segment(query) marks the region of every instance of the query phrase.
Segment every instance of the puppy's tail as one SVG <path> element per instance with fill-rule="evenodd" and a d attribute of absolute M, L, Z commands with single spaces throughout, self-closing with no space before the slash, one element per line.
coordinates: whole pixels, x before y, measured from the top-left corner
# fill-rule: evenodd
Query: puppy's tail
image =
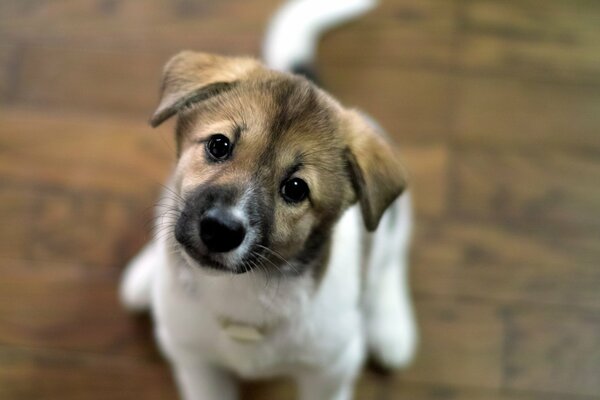
<path fill-rule="evenodd" d="M 326 31 L 340 24 L 360 16 L 373 8 L 378 0 L 288 0 L 276 13 L 270 22 L 264 42 L 263 53 L 264 60 L 269 67 L 277 70 L 302 74 L 315 81 L 314 64 L 315 53 L 319 37 Z"/>

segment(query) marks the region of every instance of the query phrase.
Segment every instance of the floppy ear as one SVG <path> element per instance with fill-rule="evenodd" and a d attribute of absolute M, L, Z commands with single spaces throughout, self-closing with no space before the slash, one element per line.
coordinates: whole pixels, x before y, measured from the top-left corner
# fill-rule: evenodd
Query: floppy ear
<path fill-rule="evenodd" d="M 161 87 L 161 100 L 150 121 L 151 126 L 155 127 L 179 112 L 183 108 L 193 103 L 205 100 L 235 87 L 238 82 L 261 65 L 256 60 L 249 58 L 239 58 L 225 57 L 204 53 L 189 51 L 182 51 L 170 59 L 164 68 Z"/>
<path fill-rule="evenodd" d="M 401 163 L 398 155 L 392 146 L 375 125 L 367 121 L 365 117 L 354 111 L 350 111 L 348 117 L 348 125 L 347 130 L 349 138 L 348 151 L 348 163 L 353 186 L 359 201 L 365 225 L 369 231 L 375 231 L 384 212 L 397 197 L 402 193 L 406 186 L 406 172 Z"/>

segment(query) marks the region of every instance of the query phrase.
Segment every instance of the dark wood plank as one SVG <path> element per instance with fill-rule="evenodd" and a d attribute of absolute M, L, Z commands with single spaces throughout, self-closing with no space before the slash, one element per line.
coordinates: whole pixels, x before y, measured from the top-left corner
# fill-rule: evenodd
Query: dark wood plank
<path fill-rule="evenodd" d="M 600 164 L 595 157 L 578 156 L 563 152 L 525 152 L 469 151 L 465 150 L 457 154 L 455 161 L 456 180 L 454 189 L 457 213 L 464 216 L 505 222 L 527 228 L 536 227 L 557 237 L 568 237 L 568 235 L 585 232 L 597 238 L 600 231 L 600 185 Z"/>
<path fill-rule="evenodd" d="M 18 103 L 62 109 L 70 109 L 101 113 L 113 113 L 117 115 L 133 114 L 141 120 L 146 120 L 152 113 L 158 101 L 158 91 L 162 67 L 174 52 L 156 52 L 124 50 L 96 50 L 92 48 L 80 49 L 46 46 L 28 46 L 23 49 L 20 81 L 15 99 Z"/>
<path fill-rule="evenodd" d="M 485 389 L 469 386 L 433 385 L 407 382 L 394 376 L 383 376 L 367 371 L 361 378 L 356 387 L 355 396 L 356 400 L 402 400 L 406 399 L 417 400 L 568 400 L 594 400 L 600 398 L 597 396 L 587 396 L 556 394 L 526 390 L 503 389 L 499 390 Z M 294 394 L 295 388 L 291 382 L 275 382 L 244 384 L 242 400 L 262 400 L 266 399 L 291 400 L 296 398 Z"/>
<path fill-rule="evenodd" d="M 125 119 L 114 116 L 100 116 L 38 110 L 29 108 L 4 107 L 0 111 L 0 145 L 2 153 L 0 160 L 0 175 L 5 182 L 18 182 L 20 186 L 50 187 L 73 192 L 102 192 L 130 198 L 152 198 L 158 185 L 162 183 L 168 174 L 175 152 L 170 126 L 153 131 L 142 118 Z"/>
<path fill-rule="evenodd" d="M 143 363 L 114 356 L 94 355 L 37 349 L 0 346 L 0 395 L 7 400 L 30 398 L 43 399 L 51 399 L 59 397 L 63 399 L 131 399 L 135 398 L 154 399 L 177 398 L 167 365 L 151 363 Z M 541 392 L 510 390 L 499 391 L 468 387 L 445 385 L 428 385 L 409 383 L 368 373 L 361 378 L 357 391 L 356 399 L 400 399 L 405 398 L 429 400 L 455 399 L 474 400 L 555 400 L 568 398 L 575 400 L 589 400 L 599 398 L 595 396 L 570 396 Z M 294 399 L 294 388 L 290 383 L 281 381 L 256 384 L 244 384 L 242 398 L 246 400 L 271 399 Z"/>
<path fill-rule="evenodd" d="M 581 84 L 562 84 L 539 82 L 517 78 L 491 77 L 470 77 L 462 78 L 457 97 L 456 136 L 460 144 L 475 144 L 493 149 L 504 148 L 551 149 L 570 149 L 589 152 L 599 150 L 598 127 L 600 123 L 600 115 L 597 111 L 600 95 L 599 87 Z"/>
<path fill-rule="evenodd" d="M 465 8 L 461 22 L 462 47 L 461 64 L 470 70 L 483 71 L 495 73 L 526 76 L 532 79 L 578 82 L 600 82 L 600 56 L 597 49 L 600 45 L 600 8 L 598 3 L 584 0 L 567 1 L 552 0 L 541 2 L 534 0 L 513 0 L 500 2 L 488 0 L 469 0 L 463 2 Z"/>
<path fill-rule="evenodd" d="M 400 379 L 389 380 L 389 386 L 386 395 L 375 399 L 398 400 L 408 399 L 423 400 L 590 400 L 597 399 L 597 397 L 544 393 L 546 392 L 523 391 L 508 389 L 493 390 L 480 388 L 473 386 L 425 385 L 421 385 L 404 382 Z M 362 399 L 360 396 L 356 399 Z"/>
<path fill-rule="evenodd" d="M 149 200 L 141 206 L 126 199 L 104 195 L 100 193 L 75 193 L 59 188 L 29 188 L 3 183 L 0 187 L 0 212 L 7 217 L 0 228 L 0 251 L 4 257 L 46 262 L 70 263 L 80 262 L 86 265 L 113 270 L 124 265 L 127 261 L 150 235 L 151 229 L 153 200 Z"/>
<path fill-rule="evenodd" d="M 450 156 L 447 147 L 443 145 L 407 145 L 399 147 L 401 154 L 404 159 L 408 169 L 409 175 L 408 189 L 411 193 L 414 209 L 417 215 L 417 221 L 422 217 L 439 219 L 443 218 L 447 210 L 450 183 L 447 178 L 449 173 Z"/>
<path fill-rule="evenodd" d="M 117 119 L 35 112 L 26 110 L 4 109 L 0 114 L 0 130 L 10 134 L 0 136 L 3 154 L 0 164 L 0 195 L 2 199 L 0 207 L 8 222 L 0 227 L 1 247 L 4 257 L 54 262 L 79 262 L 89 265 L 113 267 L 122 266 L 151 231 L 154 205 L 162 183 L 169 172 L 173 150 L 170 133 L 151 132 L 144 124 Z"/>
<path fill-rule="evenodd" d="M 382 374 L 367 368 L 358 381 L 355 390 L 355 400 L 401 400 L 405 399 L 418 400 L 546 400 L 566 400 L 564 395 L 530 391 L 486 389 L 470 386 L 464 386 L 433 384 L 427 384 L 411 382 L 402 379 L 401 374 Z M 243 400 L 262 400 L 266 399 L 289 400 L 296 399 L 295 392 L 296 388 L 291 381 L 275 381 L 247 383 L 243 384 Z M 588 400 L 597 399 L 597 397 L 579 396 L 567 396 L 572 400 Z"/>
<path fill-rule="evenodd" d="M 155 361 L 161 359 L 155 349 L 151 325 L 149 318 L 134 317 L 126 313 L 118 302 L 117 287 L 118 271 L 108 271 L 80 264 L 59 264 L 48 262 L 41 262 L 2 260 L 0 266 L 2 277 L 0 281 L 0 342 L 4 345 L 59 349 L 105 355 L 133 356 Z"/>
<path fill-rule="evenodd" d="M 506 370 L 505 382 L 508 387 L 529 390 L 537 390 L 552 393 L 574 394 L 596 396 L 600 393 L 600 381 L 597 374 L 600 368 L 600 312 L 578 311 L 570 309 L 539 309 L 533 307 L 506 311 L 508 344 L 506 358 Z"/>
<path fill-rule="evenodd" d="M 280 379 L 278 380 L 273 380 L 249 382 L 241 382 L 241 396 L 242 400 L 258 400 L 267 399 L 290 400 L 296 399 L 296 388 L 293 382 L 287 379 Z"/>
<path fill-rule="evenodd" d="M 491 303 L 464 301 L 450 301 L 446 298 L 424 299 L 418 297 L 417 305 L 423 344 L 415 365 L 399 376 L 402 381 L 437 385 L 464 386 L 491 389 L 506 387 L 533 393 L 567 396 L 571 394 L 582 396 L 597 396 L 599 392 L 597 374 L 600 367 L 599 337 L 600 312 L 566 307 L 562 308 L 551 308 L 535 306 L 497 306 Z"/>
<path fill-rule="evenodd" d="M 363 67 L 353 67 L 350 63 L 342 66 L 332 66 L 323 70 L 323 78 L 327 88 L 344 102 L 347 106 L 358 107 L 371 115 L 401 144 L 431 142 L 448 137 L 448 131 L 452 110 L 450 106 L 453 87 L 452 77 L 440 72 L 430 72 L 417 69 L 404 70 L 399 74 L 396 68 L 382 67 L 375 64 Z"/>
<path fill-rule="evenodd" d="M 169 372 L 162 363 L 144 363 L 115 356 L 93 355 L 69 352 L 17 347 L 0 346 L 0 398 L 7 400 L 36 399 L 82 399 L 99 400 L 112 399 L 121 400 L 141 398 L 146 399 L 173 399 L 177 397 Z"/>
<path fill-rule="evenodd" d="M 320 45 L 318 62 L 325 70 L 334 66 L 346 67 L 350 65 L 363 67 L 378 66 L 392 66 L 447 67 L 455 63 L 454 51 L 458 21 L 456 20 L 457 2 L 440 0 L 402 0 L 400 1 L 382 1 L 378 7 L 362 18 L 327 34 Z"/>
<path fill-rule="evenodd" d="M 495 306 L 468 302 L 450 301 L 445 298 L 436 298 L 418 297 L 416 303 L 418 324 L 420 328 L 420 345 L 419 352 L 414 364 L 399 376 L 408 382 L 414 382 L 441 385 L 475 385 L 483 388 L 496 389 L 500 387 L 502 378 L 503 322 Z"/>
<path fill-rule="evenodd" d="M 242 385 L 242 400 L 249 400 L 274 399 L 281 400 L 292 400 L 297 398 L 296 394 L 297 388 L 293 382 L 289 379 L 276 380 L 260 382 L 244 382 Z M 379 399 L 385 395 L 386 389 L 384 384 L 385 380 L 367 370 L 366 370 L 358 380 L 355 389 L 355 399 Z"/>
<path fill-rule="evenodd" d="M 17 73 L 18 65 L 15 61 L 17 54 L 17 46 L 10 44 L 0 44 L 0 102 L 7 102 L 12 96 L 15 88 L 14 81 Z"/>
<path fill-rule="evenodd" d="M 559 232 L 555 237 L 493 222 L 455 220 L 441 222 L 419 223 L 414 241 L 412 270 L 414 289 L 419 294 L 448 296 L 452 298 L 475 299 L 472 301 L 492 301 L 504 304 L 511 304 L 516 302 L 541 303 L 558 306 L 565 305 L 600 309 L 600 271 L 597 267 L 600 251 L 597 246 L 598 238 L 592 238 L 587 234 L 566 238 Z"/>
<path fill-rule="evenodd" d="M 31 243 L 31 228 L 35 222 L 33 217 L 36 201 L 34 195 L 25 195 L 12 191 L 0 191 L 0 213 L 2 214 L 4 223 L 0 227 L 0 252 L 3 257 L 13 257 L 18 258 L 26 253 L 24 246 L 25 243 Z"/>
<path fill-rule="evenodd" d="M 98 0 L 68 1 L 27 1 L 12 0 L 3 2 L 0 6 L 0 36 L 6 40 L 83 49 L 95 48 L 140 50 L 159 49 L 173 51 L 185 48 L 221 52 L 257 54 L 266 22 L 280 3 L 276 0 L 262 0 L 251 2 L 237 0 L 196 2 L 184 1 L 168 2 L 161 0 L 114 2 Z"/>

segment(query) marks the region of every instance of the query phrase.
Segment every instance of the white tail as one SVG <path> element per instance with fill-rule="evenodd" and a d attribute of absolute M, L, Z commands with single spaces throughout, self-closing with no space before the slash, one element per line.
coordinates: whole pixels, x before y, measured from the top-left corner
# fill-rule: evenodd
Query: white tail
<path fill-rule="evenodd" d="M 364 14 L 376 5 L 377 0 L 289 0 L 278 10 L 270 22 L 264 43 L 263 56 L 266 63 L 270 68 L 282 71 L 292 71 L 298 67 L 312 65 L 318 40 L 321 34 L 335 26 Z"/>

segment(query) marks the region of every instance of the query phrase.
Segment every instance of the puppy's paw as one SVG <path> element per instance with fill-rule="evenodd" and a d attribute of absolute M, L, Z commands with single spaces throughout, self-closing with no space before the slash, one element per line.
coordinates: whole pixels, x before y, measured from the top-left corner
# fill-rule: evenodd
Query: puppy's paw
<path fill-rule="evenodd" d="M 132 312 L 141 312 L 147 310 L 150 305 L 149 291 L 145 282 L 139 279 L 131 273 L 126 273 L 123 277 L 120 285 L 119 292 L 120 301 L 126 309 Z"/>
<path fill-rule="evenodd" d="M 376 316 L 372 316 L 367 324 L 369 349 L 372 357 L 382 367 L 388 369 L 396 369 L 408 366 L 412 361 L 415 355 L 417 346 L 417 335 L 415 323 L 412 318 L 399 318 L 397 313 L 383 313 Z"/>
<path fill-rule="evenodd" d="M 127 266 L 122 276 L 119 289 L 119 295 L 121 302 L 127 310 L 134 312 L 139 312 L 147 310 L 150 306 L 152 273 L 153 271 L 153 265 L 149 261 L 149 251 L 145 249 Z"/>

